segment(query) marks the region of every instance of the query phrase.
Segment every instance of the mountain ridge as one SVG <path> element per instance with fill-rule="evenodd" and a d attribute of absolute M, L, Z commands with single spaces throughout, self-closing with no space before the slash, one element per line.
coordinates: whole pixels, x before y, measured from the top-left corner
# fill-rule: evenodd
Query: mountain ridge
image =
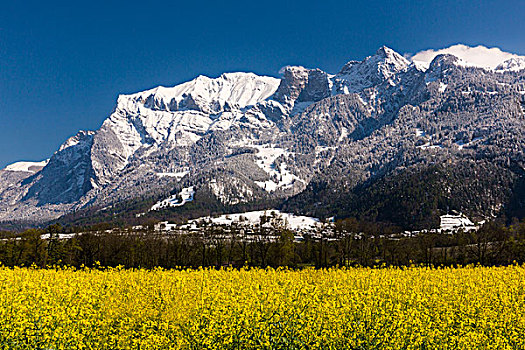
<path fill-rule="evenodd" d="M 65 141 L 41 171 L 13 176 L 0 169 L 0 221 L 25 220 L 37 223 L 52 220 L 73 212 L 89 212 L 143 198 L 145 205 L 131 210 L 141 212 L 151 203 L 174 194 L 184 188 L 195 187 L 195 203 L 166 211 L 167 216 L 188 211 L 191 206 L 205 210 L 205 205 L 198 204 L 200 196 L 219 211 L 236 211 L 242 207 L 259 209 L 259 205 L 283 206 L 297 212 L 316 214 L 314 198 L 305 203 L 300 199 L 319 196 L 315 183 L 323 183 L 334 191 L 351 194 L 384 177 L 439 159 L 465 159 L 472 156 L 487 160 L 489 152 L 495 152 L 497 158 L 511 151 L 508 163 L 522 164 L 523 150 L 507 144 L 511 140 L 522 146 L 523 138 L 520 132 L 508 136 L 502 134 L 503 142 L 490 138 L 507 131 L 501 127 L 518 128 L 523 127 L 524 73 L 512 62 L 493 72 L 463 64 L 452 55 L 437 55 L 425 71 L 391 49 L 382 46 L 375 54 L 360 61 L 350 61 L 336 74 L 295 66 L 284 67 L 282 79 L 260 76 L 250 73 L 226 73 L 216 78 L 200 76 L 191 81 L 172 87 L 159 87 L 134 94 L 120 95 L 114 110 L 97 131 L 81 132 Z M 350 209 L 345 213 L 333 207 L 318 214 L 357 215 L 362 208 Z M 510 170 L 503 182 L 508 186 L 520 177 Z M 377 153 L 378 160 L 359 154 L 363 151 Z M 490 215 L 488 209 L 482 209 L 478 216 Z M 496 203 L 502 207 L 493 212 L 503 213 L 504 203 Z M 417 130 L 413 139 L 406 129 Z M 504 202 L 508 196 L 501 195 L 497 201 Z M 475 124 L 468 126 L 463 118 Z"/>

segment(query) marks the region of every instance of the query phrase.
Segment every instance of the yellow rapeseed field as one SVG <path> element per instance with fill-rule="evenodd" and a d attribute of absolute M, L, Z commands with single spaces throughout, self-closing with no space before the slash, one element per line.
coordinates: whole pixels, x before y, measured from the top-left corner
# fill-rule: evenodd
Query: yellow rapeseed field
<path fill-rule="evenodd" d="M 165 270 L 87 269 L 64 269 L 0 268 L 0 349 L 525 349 L 525 267 L 511 266 L 492 268 L 477 267 L 457 268 L 363 268 L 291 271 L 285 269 Z"/>

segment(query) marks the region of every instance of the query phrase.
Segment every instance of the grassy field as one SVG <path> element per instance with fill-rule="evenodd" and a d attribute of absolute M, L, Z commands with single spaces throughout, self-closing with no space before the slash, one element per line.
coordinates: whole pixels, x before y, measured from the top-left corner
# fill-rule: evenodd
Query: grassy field
<path fill-rule="evenodd" d="M 493 268 L 478 267 L 433 269 L 416 267 L 410 268 L 303 270 L 297 271 L 268 269 L 234 270 L 186 270 L 182 271 L 103 269 L 74 270 L 70 269 L 42 270 L 27 268 L 0 268 L 0 349 L 525 349 L 525 267 L 513 266 Z"/>

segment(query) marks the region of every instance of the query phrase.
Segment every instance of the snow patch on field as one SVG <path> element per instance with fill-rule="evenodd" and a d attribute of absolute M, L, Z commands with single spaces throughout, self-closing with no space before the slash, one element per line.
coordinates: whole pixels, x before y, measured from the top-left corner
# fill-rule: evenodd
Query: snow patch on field
<path fill-rule="evenodd" d="M 62 234 L 64 233 L 56 234 L 52 234 L 48 233 L 40 236 L 40 238 L 43 240 L 56 239 L 62 240 L 75 238 L 74 237 L 77 235 L 81 235 L 83 233 L 76 233 Z"/>
<path fill-rule="evenodd" d="M 182 206 L 188 202 L 193 201 L 195 191 L 193 186 L 189 187 L 183 188 L 181 192 L 175 195 L 173 195 L 168 198 L 158 202 L 152 206 L 150 210 L 158 210 L 167 208 L 172 207 L 177 207 Z"/>
<path fill-rule="evenodd" d="M 452 231 L 462 229 L 465 231 L 476 230 L 478 227 L 467 217 L 462 214 L 457 215 L 442 215 L 440 218 L 440 227 L 441 231 Z"/>
<path fill-rule="evenodd" d="M 277 210 L 263 210 L 257 211 L 223 215 L 216 217 L 204 217 L 189 221 L 188 224 L 199 223 L 212 223 L 218 225 L 230 225 L 234 224 L 247 225 L 260 225 L 272 227 L 275 224 L 281 224 L 290 229 L 295 230 L 312 230 L 321 227 L 322 224 L 318 218 L 304 216 L 300 216 L 290 213 L 284 213 Z"/>

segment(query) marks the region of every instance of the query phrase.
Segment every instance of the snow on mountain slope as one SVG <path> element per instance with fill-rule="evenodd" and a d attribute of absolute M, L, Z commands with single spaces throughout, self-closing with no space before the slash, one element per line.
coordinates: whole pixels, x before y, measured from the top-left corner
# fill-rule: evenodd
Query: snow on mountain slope
<path fill-rule="evenodd" d="M 168 151 L 176 147 L 187 147 L 196 143 L 213 125 L 215 129 L 227 129 L 244 118 L 258 126 L 262 125 L 258 118 L 251 118 L 243 109 L 255 104 L 273 94 L 279 83 L 279 79 L 268 77 L 260 77 L 251 73 L 227 73 L 215 79 L 201 76 L 189 82 L 170 88 L 161 87 L 135 94 L 119 96 L 115 110 L 94 135 L 92 145 L 88 151 L 91 159 L 90 166 L 94 175 L 93 183 L 98 187 L 111 183 L 117 174 L 126 167 L 140 148 L 140 157 L 163 150 Z M 69 140 L 63 147 L 69 143 L 74 144 L 76 140 Z"/>
<path fill-rule="evenodd" d="M 77 134 L 67 139 L 59 148 L 59 149 L 57 153 L 62 151 L 73 146 L 77 145 L 84 140 L 85 137 L 88 136 L 94 135 L 96 133 L 93 131 L 88 131 L 80 130 Z"/>
<path fill-rule="evenodd" d="M 161 178 L 164 177 L 174 178 L 178 180 L 176 181 L 179 181 L 190 172 L 186 170 L 182 170 L 184 171 L 174 172 L 164 172 L 156 173 L 157 176 Z"/>
<path fill-rule="evenodd" d="M 247 119 L 255 124 L 259 123 L 259 118 L 252 118 L 253 114 L 244 113 L 244 109 L 266 99 L 276 91 L 280 80 L 272 77 L 258 76 L 252 73 L 226 73 L 215 79 L 200 76 L 193 80 L 170 88 L 160 87 L 135 94 L 119 96 L 114 113 L 105 121 L 95 137 L 95 144 L 106 145 L 111 142 L 112 147 L 95 152 L 93 166 L 100 184 L 108 183 L 115 174 L 126 166 L 131 158 L 139 148 L 149 149 L 150 153 L 161 147 L 169 150 L 175 147 L 187 147 L 194 144 L 210 129 L 225 130 L 242 119 Z"/>
<path fill-rule="evenodd" d="M 173 145 L 186 146 L 194 143 L 206 132 L 215 119 L 214 115 L 224 112 L 238 111 L 263 101 L 274 93 L 279 84 L 280 80 L 272 77 L 261 77 L 251 73 L 226 73 L 215 79 L 200 76 L 189 82 L 170 88 L 160 87 L 135 94 L 119 96 L 116 110 L 103 124 L 119 135 L 128 157 L 143 145 L 159 144 L 163 142 Z"/>
<path fill-rule="evenodd" d="M 49 159 L 46 160 L 38 162 L 31 162 L 23 161 L 14 163 L 7 166 L 2 170 L 9 171 L 15 171 L 22 172 L 35 173 L 41 170 L 46 166 L 49 161 Z"/>
<path fill-rule="evenodd" d="M 294 181 L 305 182 L 290 172 L 287 168 L 287 164 L 284 162 L 277 164 L 275 162 L 279 157 L 291 154 L 283 148 L 273 147 L 270 145 L 255 145 L 254 147 L 258 149 L 258 153 L 256 155 L 256 164 L 269 175 L 270 179 L 265 181 L 254 181 L 258 186 L 271 193 L 279 189 L 286 189 L 293 185 Z"/>
<path fill-rule="evenodd" d="M 514 57 L 510 59 L 505 61 L 498 65 L 495 69 L 497 71 L 520 71 L 525 69 L 525 57 Z"/>
<path fill-rule="evenodd" d="M 224 204 L 229 205 L 235 205 L 241 203 L 245 203 L 253 200 L 254 196 L 254 192 L 252 188 L 248 186 L 242 181 L 239 179 L 234 177 L 230 177 L 227 181 L 222 181 L 215 179 L 211 179 L 208 185 L 210 189 L 217 199 Z"/>
<path fill-rule="evenodd" d="M 318 69 L 308 69 L 301 66 L 287 66 L 282 69 L 283 78 L 275 94 L 272 98 L 282 104 L 290 115 L 300 114 L 314 102 L 320 101 L 328 97 L 341 94 L 357 93 L 387 81 L 395 75 L 408 69 L 410 62 L 405 58 L 388 47 L 383 46 L 373 55 L 366 58 L 362 61 L 349 61 L 337 75 L 331 75 Z"/>
<path fill-rule="evenodd" d="M 104 124 L 117 132 L 128 147 L 128 153 L 132 153 L 139 147 L 144 144 L 160 143 L 165 141 L 179 145 L 187 145 L 195 142 L 208 129 L 219 113 L 237 111 L 256 104 L 265 100 L 275 92 L 281 80 L 272 77 L 258 76 L 252 73 L 226 73 L 215 79 L 201 76 L 189 82 L 172 87 L 160 87 L 135 94 L 119 96 L 116 110 Z"/>
<path fill-rule="evenodd" d="M 332 78 L 333 84 L 332 93 L 335 94 L 359 92 L 372 86 L 377 85 L 398 73 L 407 69 L 410 64 L 408 60 L 390 48 L 383 46 L 372 56 L 367 57 L 362 61 L 351 61 L 346 64 L 337 75 Z"/>
<path fill-rule="evenodd" d="M 72 203 L 77 201 L 89 190 L 97 186 L 92 176 L 92 163 L 91 150 L 93 143 L 95 132 L 89 131 L 80 131 L 74 136 L 69 138 L 50 159 L 47 165 L 39 172 L 37 177 L 28 190 L 25 199 L 29 200 L 36 199 L 40 205 L 47 203 Z"/>
<path fill-rule="evenodd" d="M 280 79 L 264 76 L 258 76 L 252 73 L 225 73 L 215 79 L 204 76 L 200 76 L 191 81 L 172 87 L 159 87 L 132 95 L 126 95 L 126 99 L 135 102 L 142 102 L 147 108 L 155 110 L 174 111 L 193 109 L 212 114 L 220 113 L 226 109 L 235 108 L 239 109 L 254 105 L 274 94 L 278 87 Z"/>
<path fill-rule="evenodd" d="M 450 55 L 438 56 L 428 70 L 417 69 L 405 57 L 383 46 L 373 55 L 361 61 L 350 61 L 335 75 L 298 66 L 283 68 L 283 79 L 260 76 L 250 73 L 226 73 L 217 78 L 200 77 L 174 87 L 160 87 L 137 93 L 119 96 L 115 109 L 97 131 L 79 133 L 66 141 L 52 157 L 43 170 L 37 173 L 3 172 L 6 192 L 0 193 L 0 221 L 9 219 L 14 214 L 22 217 L 55 218 L 69 211 L 108 205 L 138 198 L 158 198 L 176 188 L 194 186 L 195 193 L 215 196 L 229 210 L 242 203 L 244 210 L 259 208 L 252 203 L 277 203 L 303 192 L 317 176 L 328 184 L 345 179 L 341 187 L 345 192 L 358 181 L 388 172 L 417 153 L 425 160 L 431 146 L 441 147 L 433 153 L 446 155 L 452 152 L 472 153 L 487 145 L 480 142 L 461 150 L 455 142 L 462 139 L 466 145 L 478 136 L 478 132 L 455 138 L 466 126 L 447 116 L 459 113 L 473 125 L 487 119 L 483 125 L 491 134 L 505 114 L 509 125 L 519 125 L 514 116 L 523 114 L 522 82 L 521 73 L 502 74 L 480 69 L 465 69 L 460 60 Z M 438 138 L 428 146 L 424 140 L 406 145 L 407 153 L 397 146 L 410 141 L 414 130 L 437 130 L 446 123 L 453 126 L 448 143 Z M 517 70 L 521 63 L 519 59 L 509 58 L 501 71 Z M 435 120 L 432 111 L 442 107 L 443 118 Z M 174 205 L 182 202 L 171 197 L 165 204 Z M 320 199 L 312 195 L 301 206 Z M 411 132 L 407 139 L 402 124 Z M 386 138 L 392 141 L 386 145 L 379 143 Z M 498 108 L 497 117 L 491 112 Z M 392 162 L 392 169 L 384 166 Z"/>
<path fill-rule="evenodd" d="M 158 202 L 152 206 L 150 210 L 159 210 L 165 208 L 182 206 L 188 202 L 193 201 L 193 197 L 195 192 L 193 187 L 188 187 L 182 189 L 180 193 L 173 195 L 168 198 Z"/>

